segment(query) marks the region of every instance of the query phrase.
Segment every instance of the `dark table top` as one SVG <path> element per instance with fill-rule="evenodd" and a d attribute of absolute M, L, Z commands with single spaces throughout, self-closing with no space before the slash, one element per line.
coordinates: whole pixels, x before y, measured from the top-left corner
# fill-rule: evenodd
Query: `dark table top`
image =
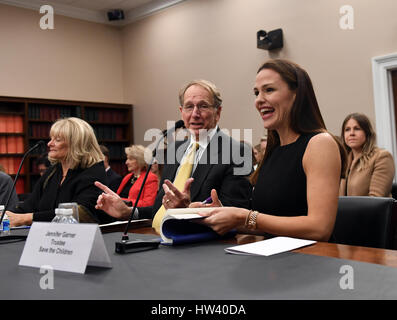
<path fill-rule="evenodd" d="M 111 269 L 88 267 L 85 274 L 54 271 L 54 289 L 41 290 L 40 283 L 43 276 L 38 269 L 18 265 L 25 242 L 0 244 L 0 273 L 4 276 L 0 291 L 0 299 L 56 299 L 77 299 L 100 300 L 104 299 L 163 300 L 233 300 L 300 299 L 397 299 L 397 268 L 355 261 L 291 252 L 284 253 L 268 257 L 234 255 L 225 253 L 224 248 L 232 245 L 225 243 L 211 242 L 175 247 L 161 246 L 157 249 L 143 252 L 121 255 L 114 253 L 115 242 L 121 240 L 121 232 L 103 235 L 113 266 Z M 341 273 L 346 264 L 353 272 L 353 289 L 344 289 L 340 286 L 346 278 L 346 274 Z M 153 235 L 137 234 L 130 234 L 130 238 L 153 238 Z"/>

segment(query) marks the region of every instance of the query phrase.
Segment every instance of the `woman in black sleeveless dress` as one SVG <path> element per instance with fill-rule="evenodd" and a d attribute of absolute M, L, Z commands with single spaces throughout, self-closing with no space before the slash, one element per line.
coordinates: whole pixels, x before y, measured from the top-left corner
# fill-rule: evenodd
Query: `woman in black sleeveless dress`
<path fill-rule="evenodd" d="M 253 186 L 252 210 L 229 207 L 222 207 L 214 190 L 211 195 L 214 202 L 210 206 L 219 207 L 210 212 L 203 221 L 220 234 L 236 228 L 241 232 L 250 232 L 324 241 L 328 240 L 333 230 L 337 210 L 339 185 L 341 174 L 345 165 L 345 151 L 341 144 L 327 131 L 319 109 L 311 81 L 305 70 L 290 61 L 275 59 L 267 62 L 259 68 L 254 87 L 255 105 L 268 131 L 268 143 L 264 157 L 251 178 Z"/>

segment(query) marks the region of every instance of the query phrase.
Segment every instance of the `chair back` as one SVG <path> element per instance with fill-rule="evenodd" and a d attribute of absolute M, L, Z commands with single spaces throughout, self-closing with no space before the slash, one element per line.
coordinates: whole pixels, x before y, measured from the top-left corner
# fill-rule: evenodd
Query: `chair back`
<path fill-rule="evenodd" d="M 391 190 L 392 196 L 393 198 L 397 200 L 397 183 L 394 183 L 393 181 L 392 188 L 392 192 Z"/>
<path fill-rule="evenodd" d="M 338 210 L 333 234 L 331 238 L 332 242 L 343 244 L 369 247 L 389 249 L 397 249 L 396 242 L 397 218 L 397 202 L 394 198 L 354 196 L 340 196 L 338 203 Z"/>

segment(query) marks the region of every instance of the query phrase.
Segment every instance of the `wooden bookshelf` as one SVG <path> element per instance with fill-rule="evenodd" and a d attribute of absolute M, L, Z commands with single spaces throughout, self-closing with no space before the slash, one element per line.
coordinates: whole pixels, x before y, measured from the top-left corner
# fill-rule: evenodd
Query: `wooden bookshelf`
<path fill-rule="evenodd" d="M 107 146 L 109 150 L 112 169 L 123 176 L 127 173 L 124 148 L 133 143 L 133 106 L 129 104 L 116 104 L 61 100 L 25 98 L 0 96 L 0 163 L 5 169 L 7 173 L 14 177 L 17 171 L 24 152 L 34 145 L 40 140 L 49 141 L 49 131 L 52 124 L 59 118 L 76 117 L 86 120 L 93 127 L 99 143 Z M 18 194 L 31 192 L 34 185 L 39 178 L 36 162 L 40 154 L 47 152 L 47 148 L 43 150 L 37 149 L 34 153 L 27 157 L 21 171 L 21 175 L 16 186 Z"/>

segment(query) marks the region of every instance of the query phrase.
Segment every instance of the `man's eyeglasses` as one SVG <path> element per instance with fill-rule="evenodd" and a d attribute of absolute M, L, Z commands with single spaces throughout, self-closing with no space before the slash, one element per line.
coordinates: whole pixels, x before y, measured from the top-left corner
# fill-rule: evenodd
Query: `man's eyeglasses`
<path fill-rule="evenodd" d="M 214 106 L 203 103 L 204 104 L 192 105 L 194 104 L 185 105 L 181 108 L 187 113 L 189 113 L 193 112 L 194 108 L 194 107 L 198 107 L 197 108 L 200 113 L 203 112 L 208 112 L 209 110 L 214 108 Z"/>

